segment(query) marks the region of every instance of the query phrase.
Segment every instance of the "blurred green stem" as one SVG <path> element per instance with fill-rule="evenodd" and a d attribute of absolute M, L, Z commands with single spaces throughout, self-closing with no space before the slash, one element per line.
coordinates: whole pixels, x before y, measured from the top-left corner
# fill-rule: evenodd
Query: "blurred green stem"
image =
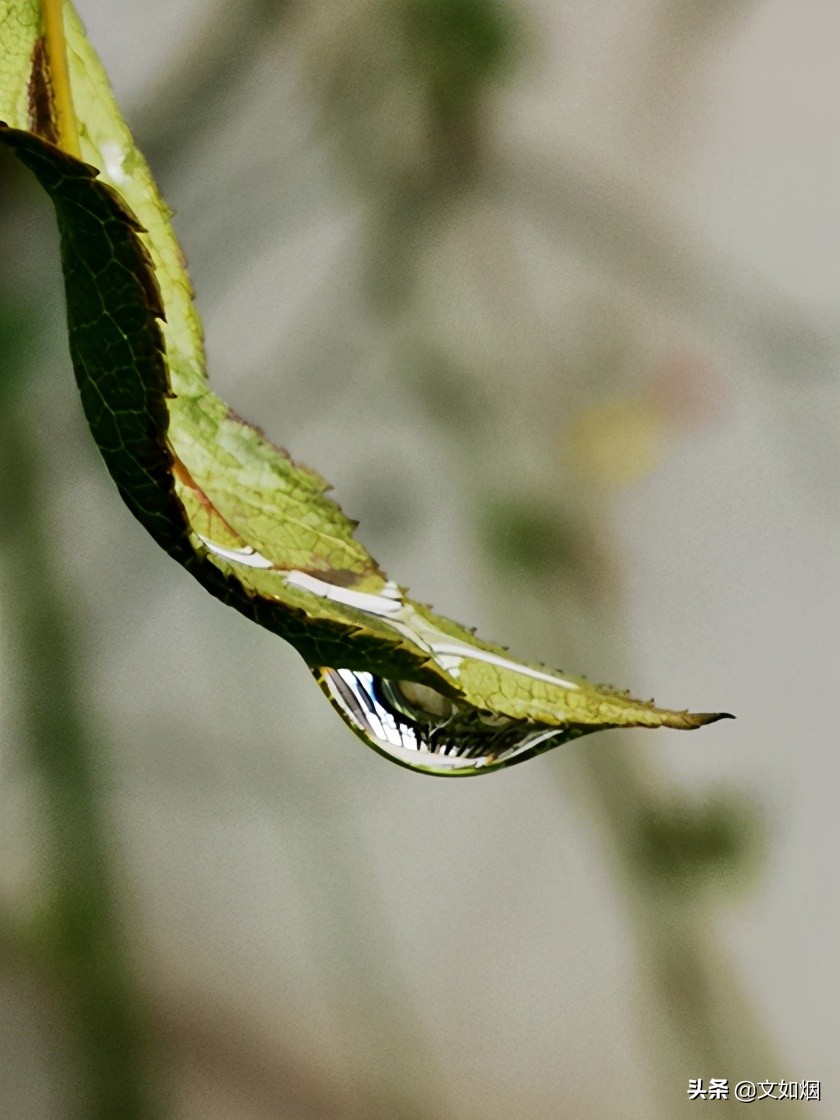
<path fill-rule="evenodd" d="M 294 5 L 293 0 L 218 0 L 214 5 L 194 13 L 191 24 L 194 30 L 187 45 L 160 84 L 161 93 L 141 113 L 135 129 L 145 156 L 158 175 L 164 175 L 171 166 L 189 161 L 194 145 L 209 132 L 218 130 L 220 118 L 219 107 L 235 95 L 239 86 L 251 75 L 255 57 L 260 47 L 274 35 Z M 169 107 L 164 111 L 160 108 L 163 101 Z"/>
<path fill-rule="evenodd" d="M 729 1077 L 731 1089 L 738 1080 L 774 1078 L 783 1066 L 727 957 L 719 947 L 714 927 L 718 898 L 713 880 L 702 889 L 683 893 L 678 883 L 667 884 L 638 858 L 640 830 L 663 802 L 654 771 L 649 772 L 629 734 L 614 734 L 609 743 L 582 746 L 580 761 L 600 810 L 601 822 L 627 890 L 629 916 L 635 933 L 639 964 L 650 991 L 651 1020 L 645 1024 L 657 1062 L 655 1072 L 663 1103 L 662 1116 L 692 1115 L 696 1102 L 687 1101 L 688 1077 Z M 797 1102 L 774 1100 L 774 1114 L 784 1118 L 801 1113 Z M 743 1106 L 731 1098 L 715 1102 L 716 1111 L 726 1116 Z"/>
<path fill-rule="evenodd" d="M 19 400 L 6 405 L 0 451 L 0 476 L 4 481 L 0 506 L 0 544 L 5 554 L 9 647 L 16 657 L 23 756 L 34 774 L 41 793 L 49 865 L 38 920 L 27 932 L 25 951 L 55 992 L 74 1046 L 75 1083 L 80 1091 L 74 1114 L 87 1120 L 148 1120 L 157 1115 L 149 1085 L 139 995 L 127 962 L 108 850 L 112 834 L 100 799 L 102 752 L 87 727 L 83 711 L 81 665 L 72 615 L 60 591 L 50 560 L 56 546 L 45 515 L 48 508 L 35 439 L 33 418 Z"/>

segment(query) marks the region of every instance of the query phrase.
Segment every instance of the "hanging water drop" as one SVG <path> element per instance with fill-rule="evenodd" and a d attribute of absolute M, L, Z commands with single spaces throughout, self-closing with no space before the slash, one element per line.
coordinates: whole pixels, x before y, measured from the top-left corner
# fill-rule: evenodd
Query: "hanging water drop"
<path fill-rule="evenodd" d="M 495 770 L 532 757 L 581 733 L 581 728 L 561 728 L 528 721 L 510 719 L 475 708 L 466 708 L 428 686 L 406 681 L 391 681 L 368 672 L 346 669 L 322 669 L 315 672 L 316 679 L 334 707 L 353 731 L 377 752 L 408 768 L 438 775 L 465 776 Z"/>

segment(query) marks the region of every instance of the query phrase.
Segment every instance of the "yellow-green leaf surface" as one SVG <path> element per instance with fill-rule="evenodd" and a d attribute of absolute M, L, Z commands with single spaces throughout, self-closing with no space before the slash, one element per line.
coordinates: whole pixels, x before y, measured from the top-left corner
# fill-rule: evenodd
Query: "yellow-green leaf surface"
<path fill-rule="evenodd" d="M 354 525 L 325 494 L 326 484 L 317 473 L 294 462 L 208 389 L 201 331 L 183 258 L 163 201 L 115 103 L 103 70 L 70 3 L 64 5 L 67 63 L 81 161 L 63 149 L 50 63 L 59 48 L 43 41 L 36 3 L 25 0 L 0 3 L 0 120 L 5 121 L 0 137 L 37 176 L 55 206 L 61 237 L 71 355 L 86 417 L 110 472 L 128 506 L 154 537 L 212 593 L 296 645 L 333 704 L 369 745 L 404 765 L 436 774 L 482 773 L 541 752 L 576 735 L 615 726 L 695 728 L 721 716 L 668 711 L 539 665 L 512 660 L 506 652 L 414 602 L 383 574 L 354 535 Z"/>
<path fill-rule="evenodd" d="M 31 120 L 30 87 L 40 27 L 40 6 L 38 0 L 0 0 L 0 80 L 0 110 L 4 119 L 13 126 L 27 128 Z"/>

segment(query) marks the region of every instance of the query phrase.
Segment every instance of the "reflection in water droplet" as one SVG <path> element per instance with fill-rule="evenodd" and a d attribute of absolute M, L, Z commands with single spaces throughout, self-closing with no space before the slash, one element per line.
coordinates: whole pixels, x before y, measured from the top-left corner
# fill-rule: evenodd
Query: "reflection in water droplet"
<path fill-rule="evenodd" d="M 386 680 L 369 672 L 344 669 L 323 669 L 315 672 L 316 678 L 333 705 L 352 729 L 371 747 L 401 765 L 429 773 L 445 775 L 468 775 L 500 768 L 524 760 L 553 747 L 580 733 L 578 729 L 565 729 L 509 719 L 475 709 L 462 708 L 447 697 L 424 685 Z"/>

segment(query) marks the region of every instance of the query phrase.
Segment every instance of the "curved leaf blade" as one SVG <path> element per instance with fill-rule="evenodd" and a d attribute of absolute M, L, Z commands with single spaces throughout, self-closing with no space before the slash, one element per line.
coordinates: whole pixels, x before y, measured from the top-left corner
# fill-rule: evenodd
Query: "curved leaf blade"
<path fill-rule="evenodd" d="M 82 152 L 104 170 L 73 158 L 33 131 L 2 126 L 0 137 L 34 173 L 55 205 L 61 239 L 71 353 L 85 414 L 108 468 L 129 508 L 159 543 L 213 594 L 295 645 L 347 722 L 372 746 L 407 766 L 443 773 L 479 773 L 543 751 L 571 737 L 607 727 L 633 726 L 693 728 L 720 718 L 720 714 L 673 712 L 509 656 L 505 651 L 407 598 L 382 572 L 353 534 L 354 525 L 325 493 L 327 485 L 317 473 L 297 464 L 207 388 L 201 332 L 189 281 L 167 209 L 121 117 L 99 63 L 71 7 L 66 5 L 68 52 Z M 36 50 L 25 35 L 14 43 L 18 56 Z M 0 111 L 17 120 L 9 100 L 0 100 Z M 418 762 L 420 750 L 436 757 Z"/>

